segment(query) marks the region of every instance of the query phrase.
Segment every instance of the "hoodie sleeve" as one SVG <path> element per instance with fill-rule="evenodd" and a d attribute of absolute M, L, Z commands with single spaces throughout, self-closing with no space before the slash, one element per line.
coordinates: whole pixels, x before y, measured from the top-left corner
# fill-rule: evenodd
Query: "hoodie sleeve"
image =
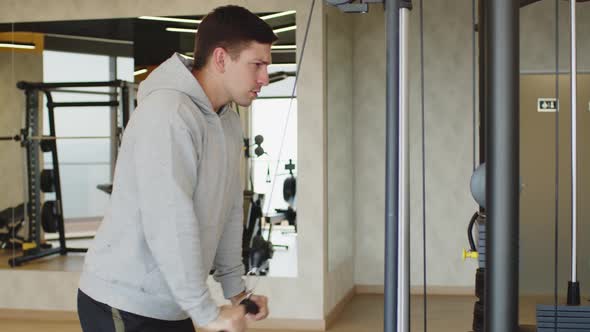
<path fill-rule="evenodd" d="M 215 270 L 214 279 L 221 283 L 225 299 L 229 299 L 245 290 L 245 284 L 242 278 L 245 271 L 242 259 L 243 216 L 243 196 L 238 174 L 235 178 L 234 182 L 235 193 L 232 207 L 230 213 L 229 219 L 225 224 L 221 239 L 214 259 Z"/>
<path fill-rule="evenodd" d="M 200 239 L 199 223 L 194 210 L 193 196 L 197 181 L 197 159 L 194 146 L 199 142 L 193 140 L 188 130 L 172 114 L 151 118 L 144 118 L 146 127 L 145 135 L 137 138 L 134 146 L 136 179 L 142 226 L 147 244 L 176 301 L 198 326 L 204 326 L 218 317 L 219 309 L 211 297 L 206 281 L 206 277 L 209 271 L 204 267 Z M 160 112 L 171 114 L 176 112 Z"/>
<path fill-rule="evenodd" d="M 242 183 L 240 176 L 239 162 L 232 165 L 232 197 L 230 209 L 216 253 L 214 261 L 215 269 L 214 279 L 221 283 L 225 299 L 229 299 L 245 290 L 245 284 L 242 278 L 244 274 L 244 266 L 242 260 L 243 223 L 243 209 L 244 203 Z M 230 124 L 226 132 L 234 142 L 235 152 L 238 161 L 241 155 L 243 143 L 243 133 L 238 114 L 232 111 L 226 115 L 230 117 L 228 123 Z"/>

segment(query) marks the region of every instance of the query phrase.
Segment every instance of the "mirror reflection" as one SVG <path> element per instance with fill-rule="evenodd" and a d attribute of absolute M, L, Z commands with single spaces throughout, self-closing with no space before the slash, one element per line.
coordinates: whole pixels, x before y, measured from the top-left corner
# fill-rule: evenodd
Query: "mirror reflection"
<path fill-rule="evenodd" d="M 127 124 L 138 104 L 137 93 L 142 82 L 160 65 L 176 53 L 188 61 L 193 61 L 196 32 L 204 15 L 170 17 L 152 16 L 98 20 L 32 22 L 0 25 L 0 74 L 4 78 L 2 99 L 7 107 L 2 114 L 0 152 L 4 186 L 14 188 L 11 194 L 0 195 L 0 268 L 81 270 L 85 249 L 90 246 L 104 216 L 113 188 L 117 159 Z M 260 13 L 256 14 L 270 25 L 278 39 L 271 47 L 272 64 L 268 66 L 269 84 L 261 89 L 253 103 L 248 107 L 231 105 L 240 117 L 243 134 L 243 152 L 240 163 L 240 182 L 244 190 L 244 208 L 243 261 L 248 271 L 255 269 L 260 276 L 297 277 L 297 241 L 296 180 L 298 171 L 297 158 L 297 94 L 295 88 L 296 64 L 295 11 Z"/>

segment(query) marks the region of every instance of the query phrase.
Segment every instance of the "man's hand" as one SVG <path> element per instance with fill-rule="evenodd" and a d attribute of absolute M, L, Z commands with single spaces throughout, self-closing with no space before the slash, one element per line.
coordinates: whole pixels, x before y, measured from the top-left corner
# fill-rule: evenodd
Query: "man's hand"
<path fill-rule="evenodd" d="M 268 316 L 269 312 L 268 307 L 268 300 L 266 296 L 258 295 L 251 295 L 249 299 L 256 304 L 259 308 L 259 312 L 255 315 L 251 314 L 247 314 L 246 317 L 247 319 L 257 321 L 264 319 Z"/>
<path fill-rule="evenodd" d="M 242 291 L 242 292 L 234 296 L 230 299 L 231 303 L 235 306 L 239 305 L 242 300 L 246 299 L 249 295 L 249 293 L 245 291 Z"/>
<path fill-rule="evenodd" d="M 213 321 L 205 326 L 201 327 L 206 331 L 217 332 L 223 331 L 224 332 L 242 332 L 246 331 L 246 327 L 245 306 L 233 306 L 227 305 L 225 306 L 221 306 L 219 316 Z"/>

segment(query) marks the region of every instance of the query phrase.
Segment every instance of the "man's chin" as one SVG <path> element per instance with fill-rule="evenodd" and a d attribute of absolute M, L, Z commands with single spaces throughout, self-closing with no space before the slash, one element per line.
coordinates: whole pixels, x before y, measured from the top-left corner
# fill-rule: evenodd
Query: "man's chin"
<path fill-rule="evenodd" d="M 253 100 L 254 99 L 249 99 L 247 100 L 235 101 L 239 106 L 244 107 L 248 107 L 252 104 Z"/>

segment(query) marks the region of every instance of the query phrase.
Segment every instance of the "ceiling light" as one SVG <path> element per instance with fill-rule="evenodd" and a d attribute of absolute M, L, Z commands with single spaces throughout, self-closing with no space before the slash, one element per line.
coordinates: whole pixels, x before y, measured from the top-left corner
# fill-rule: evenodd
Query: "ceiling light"
<path fill-rule="evenodd" d="M 175 32 L 192 33 L 196 33 L 197 29 L 180 28 L 174 27 L 168 27 L 167 26 L 166 31 Z M 277 29 L 273 30 L 274 33 L 278 33 L 295 30 L 296 29 L 296 25 L 292 26 L 290 26 Z"/>
<path fill-rule="evenodd" d="M 296 45 L 274 45 L 270 47 L 272 48 L 270 49 L 277 50 L 294 50 L 296 49 Z"/>
<path fill-rule="evenodd" d="M 289 31 L 295 30 L 296 29 L 296 25 L 292 25 L 294 26 L 290 26 L 286 27 L 273 30 L 274 33 L 279 33 Z"/>
<path fill-rule="evenodd" d="M 281 68 L 287 66 L 296 66 L 296 63 L 278 63 L 276 64 L 271 64 L 266 67 L 269 69 L 274 69 L 278 67 L 279 68 Z"/>
<path fill-rule="evenodd" d="M 198 29 L 190 29 L 182 28 L 168 27 L 167 26 L 166 31 L 175 32 L 191 33 L 196 34 L 197 30 Z"/>
<path fill-rule="evenodd" d="M 139 19 L 162 21 L 174 22 L 185 23 L 199 24 L 203 21 L 202 20 L 188 19 L 175 18 L 167 17 L 147 16 L 140 16 Z"/>
<path fill-rule="evenodd" d="M 6 48 L 25 49 L 35 49 L 35 45 L 33 44 L 26 44 L 7 42 L 0 42 L 0 48 Z"/>
<path fill-rule="evenodd" d="M 134 76 L 137 76 L 142 74 L 147 73 L 148 70 L 145 68 L 135 71 L 134 72 Z"/>
<path fill-rule="evenodd" d="M 296 65 L 296 63 L 277 63 L 273 64 L 270 64 L 268 65 L 269 67 L 278 66 L 295 65 Z"/>
<path fill-rule="evenodd" d="M 291 10 L 287 11 L 271 14 L 259 17 L 262 18 L 260 19 L 266 20 L 284 16 L 285 16 L 297 13 L 296 12 L 295 10 Z"/>

